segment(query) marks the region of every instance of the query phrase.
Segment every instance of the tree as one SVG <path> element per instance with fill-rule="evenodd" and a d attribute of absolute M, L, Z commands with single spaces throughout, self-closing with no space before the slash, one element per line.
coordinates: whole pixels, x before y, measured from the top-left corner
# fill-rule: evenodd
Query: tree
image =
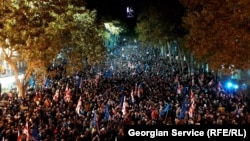
<path fill-rule="evenodd" d="M 73 15 L 77 18 L 78 13 L 73 14 L 67 11 L 74 1 L 63 0 L 57 1 L 53 1 L 41 0 L 37 1 L 29 0 L 13 0 L 5 2 L 1 2 L 1 7 L 0 12 L 1 16 L 0 23 L 0 46 L 2 51 L 1 56 L 10 66 L 13 70 L 15 77 L 16 83 L 19 93 L 21 97 L 25 96 L 25 90 L 29 83 L 30 76 L 34 73 L 42 72 L 46 72 L 47 68 L 52 62 L 54 59 L 65 46 L 64 45 L 66 37 L 65 37 L 67 29 L 71 28 L 72 22 L 76 21 L 65 20 L 73 17 L 68 17 L 68 15 Z M 19 71 L 18 72 L 17 62 L 24 62 L 26 65 L 26 69 L 24 75 L 24 79 L 19 81 L 18 77 Z M 90 14 L 88 13 L 80 13 L 83 14 Z M 80 26 L 86 26 L 85 24 Z"/>
<path fill-rule="evenodd" d="M 3 65 L 0 65 L 0 75 L 4 73 L 5 73 L 5 69 Z"/>
<path fill-rule="evenodd" d="M 85 65 L 92 66 L 97 65 L 102 63 L 105 61 L 106 53 L 106 48 L 104 47 L 103 38 L 104 24 L 99 24 L 96 20 L 96 10 L 91 10 L 86 9 L 83 5 L 75 4 L 71 4 L 67 9 L 67 14 L 60 18 L 66 23 L 69 23 L 67 28 L 63 31 L 63 41 L 65 46 L 61 53 L 63 58 L 67 60 L 67 73 L 70 73 L 81 70 L 87 66 Z"/>
<path fill-rule="evenodd" d="M 181 18 L 183 14 L 184 11 L 181 5 L 178 1 L 174 1 L 174 0 L 167 1 L 167 4 L 163 4 L 163 2 L 165 3 L 166 1 L 159 0 L 153 1 L 148 0 L 150 1 L 144 5 L 146 6 L 143 6 L 141 11 L 139 11 L 137 20 L 137 24 L 135 30 L 138 35 L 138 39 L 142 44 L 143 46 L 147 46 L 154 47 L 160 49 L 161 49 L 161 53 L 163 57 L 166 57 L 166 52 L 170 53 L 171 47 L 171 42 L 175 40 L 176 42 L 178 38 L 182 37 L 185 31 L 182 27 L 181 24 Z M 169 54 L 169 58 L 171 61 L 171 54 Z"/>
<path fill-rule="evenodd" d="M 108 48 L 108 51 L 112 51 L 117 45 L 118 42 L 121 42 L 119 41 L 119 37 L 120 37 L 122 33 L 126 33 L 127 29 L 126 26 L 124 26 L 122 22 L 115 20 L 111 20 L 113 21 L 108 21 L 104 22 L 105 31 L 104 29 L 103 33 L 103 37 L 106 43 L 106 47 Z"/>
<path fill-rule="evenodd" d="M 185 28 L 189 31 L 185 38 L 185 46 L 195 57 L 198 61 L 208 63 L 211 68 L 216 71 L 223 65 L 225 72 L 231 72 L 232 69 L 248 69 L 250 66 L 250 54 L 249 50 L 250 36 L 250 12 L 249 14 L 250 6 L 250 1 L 246 0 L 212 0 L 208 1 L 204 0 L 197 1 L 193 0 L 181 0 L 181 2 L 186 9 L 186 14 L 183 18 L 183 24 Z"/>

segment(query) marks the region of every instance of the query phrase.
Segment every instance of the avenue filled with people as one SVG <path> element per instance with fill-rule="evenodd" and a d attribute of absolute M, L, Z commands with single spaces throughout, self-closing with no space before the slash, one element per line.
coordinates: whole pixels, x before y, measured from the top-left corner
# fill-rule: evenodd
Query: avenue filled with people
<path fill-rule="evenodd" d="M 134 56 L 132 53 L 130 57 L 122 56 L 123 65 L 118 65 L 118 62 L 108 62 L 108 67 L 93 67 L 86 71 L 79 71 L 67 76 L 65 72 L 67 65 L 60 64 L 55 67 L 56 77 L 48 77 L 45 81 L 43 86 L 36 87 L 28 89 L 24 98 L 18 97 L 18 93 L 10 91 L 1 94 L 1 102 L 0 137 L 5 141 L 19 141 L 27 139 L 33 141 L 120 141 L 124 140 L 124 125 L 130 125 L 134 126 L 141 125 L 196 125 L 200 126 L 209 125 L 250 125 L 250 118 L 247 93 L 242 89 L 232 92 L 227 91 L 221 83 L 221 79 L 212 72 L 200 71 L 190 74 L 184 72 L 180 70 L 177 63 L 163 58 L 153 58 L 146 60 L 144 56 Z"/>

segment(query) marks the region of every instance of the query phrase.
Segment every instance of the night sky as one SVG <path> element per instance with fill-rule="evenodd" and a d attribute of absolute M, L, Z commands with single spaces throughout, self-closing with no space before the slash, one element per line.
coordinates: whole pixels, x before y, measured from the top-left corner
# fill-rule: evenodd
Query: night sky
<path fill-rule="evenodd" d="M 131 29 L 135 26 L 136 18 L 138 9 L 139 11 L 140 5 L 144 2 L 148 0 L 87 0 L 88 4 L 87 8 L 88 7 L 90 9 L 96 9 L 98 13 L 98 17 L 107 17 L 120 20 L 126 23 Z M 127 17 L 126 8 L 131 6 L 134 12 L 134 17 L 130 18 Z"/>
<path fill-rule="evenodd" d="M 182 12 L 183 11 L 178 0 L 87 0 L 87 8 L 92 9 L 90 10 L 95 9 L 97 10 L 98 18 L 103 17 L 119 20 L 127 24 L 131 32 L 134 28 L 136 24 L 137 16 L 140 12 L 140 9 L 144 6 L 153 5 L 158 7 L 160 11 L 162 11 L 165 13 L 167 13 L 166 17 L 169 17 L 169 21 L 173 20 L 175 25 L 176 25 L 176 21 L 178 20 L 177 24 L 179 24 L 181 20 Z M 127 17 L 126 9 L 128 7 L 132 7 L 133 11 L 134 11 L 132 19 Z"/>

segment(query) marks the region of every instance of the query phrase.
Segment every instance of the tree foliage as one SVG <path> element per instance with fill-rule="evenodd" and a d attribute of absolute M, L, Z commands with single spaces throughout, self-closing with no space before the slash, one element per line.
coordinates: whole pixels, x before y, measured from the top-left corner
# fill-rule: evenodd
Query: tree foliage
<path fill-rule="evenodd" d="M 42 0 L 38 1 L 26 0 L 20 0 L 18 1 L 13 0 L 9 1 L 3 1 L 1 7 L 0 12 L 1 16 L 0 23 L 1 27 L 0 38 L 1 56 L 10 66 L 14 72 L 15 77 L 17 86 L 22 97 L 24 94 L 24 90 L 27 86 L 31 75 L 34 71 L 41 70 L 45 69 L 51 61 L 56 55 L 62 46 L 60 38 L 58 38 L 61 29 L 65 28 L 62 24 L 58 24 L 58 18 L 60 14 L 64 13 L 63 7 L 67 5 L 67 1 L 52 1 Z M 17 66 L 18 62 L 24 62 L 26 65 L 26 69 L 23 80 L 19 80 L 18 77 L 19 71 Z"/>
<path fill-rule="evenodd" d="M 208 63 L 212 69 L 216 70 L 221 68 L 222 64 L 226 70 L 233 67 L 236 69 L 246 69 L 250 67 L 250 51 L 249 53 L 250 43 L 250 0 L 208 0 L 181 0 L 181 2 L 184 6 L 186 8 L 187 12 L 183 19 L 184 26 L 189 32 L 185 38 L 185 47 L 192 52 L 197 59 L 204 62 Z"/>
<path fill-rule="evenodd" d="M 123 26 L 123 25 L 120 21 L 114 20 L 115 21 L 104 22 L 105 29 L 106 29 L 103 33 L 103 35 L 105 39 L 109 39 L 111 35 L 120 36 L 121 33 L 126 32 L 126 30 L 127 30 L 125 26 Z"/>
<path fill-rule="evenodd" d="M 182 7 L 178 1 L 172 0 L 165 1 L 161 0 L 153 0 L 155 1 L 150 1 L 143 6 L 141 11 L 139 11 L 137 22 L 136 29 L 135 29 L 138 34 L 139 41 L 143 43 L 149 44 L 153 46 L 159 44 L 159 40 L 163 43 L 167 42 L 183 35 L 184 31 L 181 26 L 181 19 L 183 12 L 184 12 Z"/>
<path fill-rule="evenodd" d="M 65 23 L 69 23 L 67 28 L 63 31 L 63 36 L 65 48 L 62 50 L 63 58 L 67 59 L 67 68 L 68 68 L 67 72 L 70 73 L 73 71 L 79 70 L 83 69 L 85 64 L 84 61 L 87 61 L 87 64 L 92 66 L 95 65 L 102 63 L 105 61 L 106 53 L 106 48 L 104 47 L 102 33 L 104 31 L 104 27 L 103 25 L 99 25 L 96 21 L 96 11 L 94 10 L 91 11 L 80 5 L 71 4 L 67 9 L 67 10 L 66 14 L 62 17 L 61 18 Z M 67 18 L 67 17 L 71 17 L 72 18 Z"/>
<path fill-rule="evenodd" d="M 103 58 L 104 54 L 102 43 L 99 32 L 99 28 L 95 24 L 95 12 L 89 11 L 84 8 L 83 2 L 79 2 L 75 0 L 63 0 L 57 1 L 41 0 L 37 1 L 31 0 L 11 0 L 9 1 L 1 1 L 0 14 L 1 17 L 0 22 L 0 36 L 1 58 L 5 60 L 10 65 L 14 72 L 18 89 L 21 96 L 24 96 L 24 91 L 28 84 L 31 74 L 41 72 L 45 73 L 48 67 L 62 50 L 66 50 L 71 49 L 74 55 L 74 62 L 79 62 L 85 55 L 90 63 L 97 63 Z M 19 73 L 17 65 L 18 62 L 23 62 L 26 64 L 26 68 L 23 81 L 17 78 Z"/>

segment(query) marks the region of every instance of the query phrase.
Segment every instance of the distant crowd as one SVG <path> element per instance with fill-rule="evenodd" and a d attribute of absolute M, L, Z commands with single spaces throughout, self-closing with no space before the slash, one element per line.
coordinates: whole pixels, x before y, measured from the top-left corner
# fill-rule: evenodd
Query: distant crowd
<path fill-rule="evenodd" d="M 2 102 L 1 107 L 0 132 L 0 137 L 5 141 L 26 140 L 39 141 L 120 141 L 124 140 L 124 125 L 219 125 L 250 125 L 250 116 L 248 108 L 247 97 L 245 91 L 239 91 L 232 93 L 228 93 L 221 84 L 219 79 L 211 73 L 205 72 L 189 75 L 178 70 L 177 64 L 173 63 L 165 62 L 159 59 L 146 64 L 145 62 L 140 63 L 134 62 L 134 67 L 129 67 L 127 71 L 113 69 L 116 66 L 97 71 L 81 72 L 77 72 L 71 76 L 65 76 L 65 66 L 61 65 L 57 67 L 57 77 L 50 77 L 42 88 L 32 88 L 27 90 L 25 98 L 20 98 L 14 93 L 3 93 L 0 98 Z"/>

